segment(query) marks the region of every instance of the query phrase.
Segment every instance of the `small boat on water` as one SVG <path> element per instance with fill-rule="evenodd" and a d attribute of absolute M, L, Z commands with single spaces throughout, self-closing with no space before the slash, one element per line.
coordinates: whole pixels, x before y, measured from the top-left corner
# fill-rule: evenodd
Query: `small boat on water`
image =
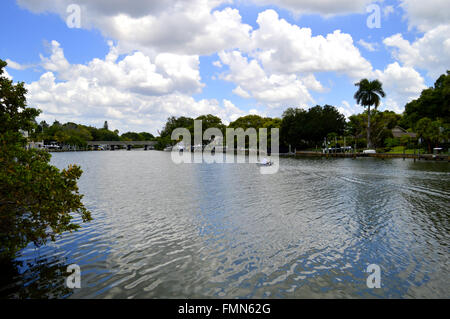
<path fill-rule="evenodd" d="M 256 164 L 259 166 L 269 166 L 273 165 L 273 162 L 268 160 L 266 159 L 268 158 L 263 158 L 263 160 L 259 163 Z"/>
<path fill-rule="evenodd" d="M 257 163 L 258 166 L 272 166 L 273 164 L 273 162 L 269 162 L 265 163 Z"/>
<path fill-rule="evenodd" d="M 164 151 L 169 152 L 173 151 L 172 150 L 172 146 L 167 146 L 169 147 L 164 148 Z"/>

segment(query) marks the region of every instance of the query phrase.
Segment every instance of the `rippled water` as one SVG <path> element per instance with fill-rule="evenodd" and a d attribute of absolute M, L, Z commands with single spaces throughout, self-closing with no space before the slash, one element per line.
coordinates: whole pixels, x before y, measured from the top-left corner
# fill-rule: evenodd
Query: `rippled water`
<path fill-rule="evenodd" d="M 273 298 L 324 297 L 450 297 L 449 266 L 450 167 L 449 163 L 405 160 L 351 159 L 314 159 L 280 158 L 280 171 L 273 175 L 261 175 L 255 164 L 173 164 L 169 153 L 154 151 L 55 153 L 51 162 L 62 169 L 72 162 L 81 165 L 84 172 L 79 184 L 84 200 L 94 219 L 77 232 L 64 234 L 55 242 L 36 250 L 32 245 L 22 251 L 17 261 L 26 263 L 2 292 L 10 297 L 134 298 L 213 297 Z M 82 289 L 65 289 L 66 266 L 73 263 L 80 265 L 82 273 Z M 366 284 L 368 264 L 378 264 L 381 268 L 381 289 L 369 289 Z"/>

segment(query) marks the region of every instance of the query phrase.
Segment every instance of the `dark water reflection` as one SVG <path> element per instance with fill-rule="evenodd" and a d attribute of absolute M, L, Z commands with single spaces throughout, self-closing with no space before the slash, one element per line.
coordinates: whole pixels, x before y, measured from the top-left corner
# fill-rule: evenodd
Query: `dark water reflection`
<path fill-rule="evenodd" d="M 450 165 L 444 163 L 365 159 L 306 159 L 282 158 L 280 171 L 273 175 L 261 175 L 255 164 L 172 164 L 169 153 L 150 151 L 114 152 L 54 153 L 52 162 L 60 168 L 76 162 L 85 170 L 79 184 L 86 205 L 93 213 L 94 221 L 84 225 L 81 231 L 64 235 L 56 242 L 36 250 L 31 246 L 23 251 L 18 261 L 31 263 L 23 277 L 16 276 L 8 291 L 9 296 L 25 296 L 19 293 L 24 283 L 39 282 L 27 290 L 31 297 L 113 298 L 234 297 L 257 298 L 340 297 L 450 297 L 449 280 L 449 237 Z M 82 289 L 66 291 L 60 268 L 73 263 L 80 265 L 82 272 Z M 374 263 L 382 267 L 381 289 L 370 289 L 366 287 L 367 266 Z M 51 280 L 43 275 L 37 281 L 31 274 L 42 274 L 46 265 L 50 268 L 60 265 L 57 271 L 49 272 L 56 280 L 54 286 L 62 285 L 60 294 L 53 292 L 44 284 Z"/>

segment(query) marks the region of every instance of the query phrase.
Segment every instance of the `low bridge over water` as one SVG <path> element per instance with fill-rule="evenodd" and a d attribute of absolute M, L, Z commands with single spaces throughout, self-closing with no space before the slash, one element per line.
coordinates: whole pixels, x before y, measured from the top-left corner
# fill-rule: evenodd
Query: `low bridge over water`
<path fill-rule="evenodd" d="M 158 142 L 154 141 L 88 141 L 87 143 L 88 147 L 98 148 L 100 146 L 106 146 L 108 149 L 113 150 L 120 146 L 127 148 L 127 150 L 132 150 L 130 149 L 134 146 L 143 146 L 144 150 L 153 149 L 154 149 L 154 145 Z"/>

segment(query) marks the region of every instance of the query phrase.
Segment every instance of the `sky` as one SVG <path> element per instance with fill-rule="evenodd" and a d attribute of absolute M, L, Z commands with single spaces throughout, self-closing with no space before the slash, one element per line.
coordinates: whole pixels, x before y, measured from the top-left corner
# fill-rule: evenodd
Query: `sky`
<path fill-rule="evenodd" d="M 110 129 L 117 129 L 122 133 L 129 131 L 158 133 L 169 116 L 198 116 L 204 114 L 214 114 L 227 123 L 247 114 L 278 117 L 289 107 L 307 108 L 317 105 L 335 105 L 346 117 L 364 111 L 353 99 L 356 88 L 354 84 L 363 78 L 380 80 L 387 95 L 378 109 L 402 112 L 406 103 L 418 97 L 422 90 L 433 85 L 436 79 L 450 68 L 450 0 L 389 0 L 379 1 L 357 0 L 176 0 L 2 0 L 0 6 L 0 58 L 7 61 L 6 75 L 14 80 L 26 82 L 28 105 L 43 110 L 38 120 L 80 123 L 100 127 L 108 120 Z"/>

